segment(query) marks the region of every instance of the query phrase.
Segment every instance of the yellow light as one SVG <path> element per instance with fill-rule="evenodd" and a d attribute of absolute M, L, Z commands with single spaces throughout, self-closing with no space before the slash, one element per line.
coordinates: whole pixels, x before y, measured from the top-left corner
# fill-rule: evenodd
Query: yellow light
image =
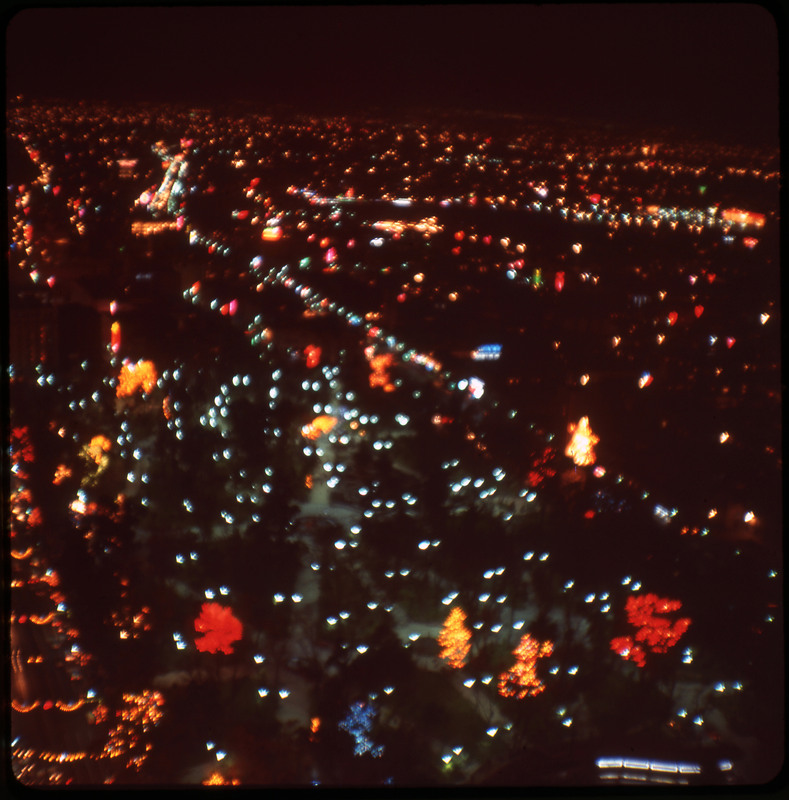
<path fill-rule="evenodd" d="M 596 457 L 594 451 L 594 447 L 599 441 L 599 437 L 594 434 L 589 425 L 589 417 L 583 416 L 576 425 L 572 423 L 568 426 L 568 432 L 572 435 L 564 454 L 571 458 L 577 466 L 588 466 L 595 463 Z"/>

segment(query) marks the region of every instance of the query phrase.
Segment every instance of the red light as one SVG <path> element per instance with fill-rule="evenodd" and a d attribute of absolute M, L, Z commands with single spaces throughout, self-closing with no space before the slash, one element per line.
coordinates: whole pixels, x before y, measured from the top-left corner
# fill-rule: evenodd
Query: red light
<path fill-rule="evenodd" d="M 704 310 L 704 306 L 699 304 L 695 306 L 694 311 L 696 317 L 698 318 L 703 314 Z"/>

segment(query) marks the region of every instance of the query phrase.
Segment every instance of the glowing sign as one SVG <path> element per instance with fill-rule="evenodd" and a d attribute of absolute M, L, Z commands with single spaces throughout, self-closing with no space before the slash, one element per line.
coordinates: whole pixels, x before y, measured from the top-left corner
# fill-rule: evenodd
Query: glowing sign
<path fill-rule="evenodd" d="M 120 323 L 117 320 L 112 323 L 111 328 L 111 351 L 114 353 L 118 353 L 120 347 L 121 337 Z"/>
<path fill-rule="evenodd" d="M 485 344 L 470 353 L 473 360 L 498 360 L 500 356 L 502 347 L 501 344 Z"/>
<path fill-rule="evenodd" d="M 261 238 L 265 241 L 278 241 L 282 236 L 282 229 L 279 227 L 267 227 L 262 231 Z"/>
<path fill-rule="evenodd" d="M 302 427 L 302 435 L 306 438 L 313 440 L 324 434 L 329 433 L 335 426 L 338 421 L 336 417 L 325 415 L 320 415 L 310 423 Z"/>
<path fill-rule="evenodd" d="M 722 220 L 734 223 L 744 226 L 753 226 L 759 228 L 764 226 L 766 219 L 764 214 L 750 212 L 739 209 L 734 208 L 722 210 Z"/>

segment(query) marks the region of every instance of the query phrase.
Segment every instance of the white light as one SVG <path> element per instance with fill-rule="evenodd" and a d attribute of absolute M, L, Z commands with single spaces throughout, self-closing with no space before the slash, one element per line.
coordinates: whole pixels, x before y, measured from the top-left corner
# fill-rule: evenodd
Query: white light
<path fill-rule="evenodd" d="M 477 681 L 473 678 L 466 679 L 463 683 L 466 688 L 471 688 L 474 684 Z"/>
<path fill-rule="evenodd" d="M 343 540 L 336 540 L 334 543 L 334 547 L 339 550 L 341 550 L 345 548 L 346 544 L 347 543 Z"/>
<path fill-rule="evenodd" d="M 288 697 L 290 695 L 290 691 L 287 689 L 280 689 L 278 693 L 280 697 L 280 698 L 284 699 Z"/>
<path fill-rule="evenodd" d="M 258 688 L 258 693 L 261 698 L 265 697 L 269 694 L 269 690 L 265 688 Z"/>
<path fill-rule="evenodd" d="M 292 602 L 297 603 L 301 602 L 302 598 L 304 597 L 300 594 L 296 593 L 291 596 Z"/>
<path fill-rule="evenodd" d="M 430 542 L 426 540 L 422 540 L 424 541 L 419 542 L 418 547 L 420 550 L 424 550 L 428 548 L 430 546 Z"/>
<path fill-rule="evenodd" d="M 228 587 L 223 585 L 224 586 L 221 586 L 219 590 L 221 595 L 227 595 L 229 591 Z"/>
<path fill-rule="evenodd" d="M 213 591 L 209 589 L 206 589 L 204 593 L 205 597 L 208 599 L 213 599 L 215 595 Z"/>
<path fill-rule="evenodd" d="M 490 737 L 494 737 L 498 731 L 498 727 L 489 727 L 486 732 Z"/>
<path fill-rule="evenodd" d="M 523 557 L 524 560 L 529 560 L 533 557 L 534 553 L 533 551 L 528 551 L 530 552 L 525 553 Z"/>
<path fill-rule="evenodd" d="M 273 599 L 275 603 L 279 603 L 285 600 L 284 595 L 278 593 L 274 595 Z"/>
<path fill-rule="evenodd" d="M 350 613 L 346 611 L 343 611 L 339 612 L 339 617 L 344 620 L 348 618 L 350 615 Z"/>
<path fill-rule="evenodd" d="M 258 664 L 262 663 L 265 659 L 264 655 L 256 654 L 253 657 L 254 661 Z"/>

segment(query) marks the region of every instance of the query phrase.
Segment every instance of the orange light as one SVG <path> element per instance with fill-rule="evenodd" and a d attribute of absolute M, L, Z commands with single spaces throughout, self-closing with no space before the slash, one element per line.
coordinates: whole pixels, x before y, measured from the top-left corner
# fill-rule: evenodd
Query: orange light
<path fill-rule="evenodd" d="M 438 638 L 438 642 L 441 648 L 440 657 L 446 661 L 453 669 L 458 669 L 464 666 L 470 649 L 471 632 L 465 625 L 466 615 L 459 607 L 455 607 L 451 611 L 445 621 Z"/>
<path fill-rule="evenodd" d="M 571 458 L 577 466 L 588 466 L 595 463 L 596 457 L 594 451 L 594 447 L 599 441 L 599 437 L 594 434 L 589 425 L 589 418 L 585 416 L 581 418 L 577 424 L 571 423 L 568 427 L 568 432 L 572 435 L 564 454 Z"/>
<path fill-rule="evenodd" d="M 125 397 L 133 395 L 136 391 L 141 390 L 146 393 L 150 393 L 157 382 L 157 374 L 153 362 L 141 360 L 135 363 L 127 362 L 123 364 L 119 377 L 116 392 L 117 397 Z"/>
<path fill-rule="evenodd" d="M 544 691 L 545 685 L 538 677 L 536 673 L 536 664 L 538 659 L 549 656 L 553 651 L 553 643 L 549 641 L 541 643 L 529 634 L 525 634 L 513 652 L 516 658 L 516 663 L 499 677 L 499 692 L 502 696 L 509 697 L 516 696 L 520 699 L 530 696 L 535 696 Z"/>
<path fill-rule="evenodd" d="M 263 230 L 261 237 L 264 241 L 278 241 L 282 236 L 282 229 L 279 227 L 268 227 Z"/>
<path fill-rule="evenodd" d="M 306 438 L 314 440 L 321 435 L 329 433 L 334 428 L 338 421 L 336 417 L 325 415 L 318 415 L 313 421 L 302 428 L 302 435 Z"/>

